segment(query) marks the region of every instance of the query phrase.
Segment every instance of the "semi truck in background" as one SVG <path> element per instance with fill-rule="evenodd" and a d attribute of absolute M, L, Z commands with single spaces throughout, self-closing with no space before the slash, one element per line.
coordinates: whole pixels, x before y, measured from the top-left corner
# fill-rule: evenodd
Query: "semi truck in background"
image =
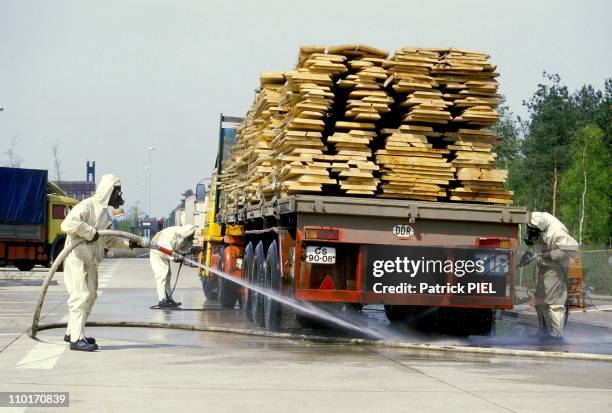
<path fill-rule="evenodd" d="M 357 310 L 368 304 L 382 304 L 389 321 L 407 318 L 432 320 L 444 331 L 460 335 L 489 333 L 493 327 L 496 310 L 512 308 L 514 299 L 514 272 L 517 247 L 519 243 L 519 224 L 526 222 L 527 212 L 524 208 L 510 206 L 361 197 L 296 194 L 230 210 L 224 208 L 223 195 L 217 182 L 229 153 L 226 123 L 238 123 L 240 119 L 221 116 L 218 155 L 210 186 L 204 233 L 204 250 L 200 258 L 210 267 L 297 299 L 329 306 L 346 306 Z M 293 328 L 310 321 L 267 297 L 217 276 L 211 270 L 200 273 L 206 298 L 218 299 L 223 307 L 232 308 L 238 303 L 247 319 L 270 330 Z"/>
<path fill-rule="evenodd" d="M 63 248 L 66 237 L 61 230 L 61 223 L 71 207 L 79 203 L 74 199 L 70 198 L 56 185 L 48 180 L 48 174 L 46 170 L 0 167 L 0 266 L 14 266 L 23 271 L 29 271 L 36 265 L 50 267 L 53 261 Z"/>

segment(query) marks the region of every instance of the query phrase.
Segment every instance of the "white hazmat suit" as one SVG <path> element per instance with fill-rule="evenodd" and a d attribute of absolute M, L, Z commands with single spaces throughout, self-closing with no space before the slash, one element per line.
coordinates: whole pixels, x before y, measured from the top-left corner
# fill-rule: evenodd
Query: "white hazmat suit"
<path fill-rule="evenodd" d="M 94 237 L 97 230 L 106 230 L 112 228 L 112 218 L 108 209 L 109 200 L 115 186 L 121 186 L 120 179 L 110 173 L 102 176 L 94 195 L 78 203 L 68 214 L 61 225 L 61 229 L 67 234 L 66 248 L 81 238 L 85 240 L 68 254 L 64 263 L 64 280 L 68 293 L 69 320 L 66 334 L 70 336 L 70 341 L 74 343 L 80 339 L 84 339 L 84 330 L 85 324 L 97 297 L 98 279 L 98 266 L 104 255 L 104 248 L 129 248 L 129 241 L 121 238 L 101 236 L 96 242 L 90 242 Z"/>
<path fill-rule="evenodd" d="M 528 225 L 539 229 L 541 233 L 534 245 L 535 252 L 539 255 L 537 266 L 535 299 L 540 329 L 552 337 L 559 338 L 563 336 L 563 329 L 565 322 L 565 305 L 567 298 L 567 276 L 569 268 L 569 259 L 576 256 L 578 249 L 578 243 L 570 236 L 566 227 L 554 216 L 545 212 L 533 212 Z"/>
<path fill-rule="evenodd" d="M 193 237 L 196 228 L 192 225 L 185 225 L 183 226 L 176 226 L 168 227 L 155 234 L 152 241 L 160 246 L 178 253 L 184 253 L 192 247 L 191 242 L 186 239 Z M 154 273 L 158 298 L 160 302 L 171 296 L 171 288 L 170 284 L 171 272 L 170 263 L 171 257 L 157 250 L 151 250 L 150 255 L 150 261 L 152 269 Z"/>

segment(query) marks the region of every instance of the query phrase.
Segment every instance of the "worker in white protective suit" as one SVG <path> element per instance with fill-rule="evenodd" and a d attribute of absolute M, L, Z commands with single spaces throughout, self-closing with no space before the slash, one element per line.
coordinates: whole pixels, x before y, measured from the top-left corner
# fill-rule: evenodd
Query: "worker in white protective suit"
<path fill-rule="evenodd" d="M 106 230 L 112 228 L 112 219 L 108 207 L 119 208 L 123 203 L 120 179 L 111 174 L 103 175 L 94 195 L 78 203 L 68 214 L 61 225 L 61 229 L 67 234 L 66 247 L 70 246 L 79 240 L 85 240 L 69 253 L 64 262 L 64 280 L 69 296 L 68 302 L 69 312 L 68 326 L 64 340 L 70 343 L 70 350 L 93 351 L 99 349 L 94 338 L 85 337 L 84 332 L 85 325 L 97 297 L 98 279 L 98 266 L 104 256 L 104 248 L 133 248 L 137 246 L 135 242 L 115 237 L 99 236 L 98 230 Z"/>
<path fill-rule="evenodd" d="M 532 260 L 536 261 L 536 287 L 535 296 L 539 327 L 541 335 L 544 339 L 562 340 L 566 314 L 566 303 L 568 291 L 567 278 L 569 267 L 569 260 L 578 254 L 578 244 L 570 235 L 566 227 L 554 216 L 545 212 L 532 212 L 527 225 L 527 233 L 524 241 L 533 247 L 533 252 L 528 251 L 521 261 L 521 265 L 526 265 Z"/>
<path fill-rule="evenodd" d="M 171 276 L 170 260 L 177 262 L 182 262 L 182 256 L 190 252 L 193 243 L 195 232 L 195 227 L 191 225 L 168 227 L 155 234 L 152 241 L 160 246 L 177 253 L 179 256 L 174 258 L 157 250 L 152 250 L 150 254 L 150 261 L 152 269 L 154 273 L 158 298 L 157 308 L 174 308 L 179 307 L 181 303 L 174 301 L 171 295 L 172 293 L 170 282 Z"/>

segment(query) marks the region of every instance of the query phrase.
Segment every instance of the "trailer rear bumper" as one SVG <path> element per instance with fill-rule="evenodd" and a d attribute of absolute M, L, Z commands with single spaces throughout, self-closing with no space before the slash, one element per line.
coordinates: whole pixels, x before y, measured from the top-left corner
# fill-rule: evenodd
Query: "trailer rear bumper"
<path fill-rule="evenodd" d="M 411 294 L 381 294 L 369 292 L 341 290 L 299 289 L 295 291 L 295 298 L 306 301 L 321 302 L 332 302 L 374 304 L 385 304 L 418 306 L 441 307 L 480 308 L 511 309 L 513 306 L 512 297 L 494 297 L 451 295 Z"/>

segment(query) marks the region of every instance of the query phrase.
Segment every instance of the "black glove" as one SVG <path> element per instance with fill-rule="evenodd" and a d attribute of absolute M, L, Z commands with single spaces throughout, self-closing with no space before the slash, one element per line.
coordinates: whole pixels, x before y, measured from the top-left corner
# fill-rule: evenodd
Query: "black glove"
<path fill-rule="evenodd" d="M 99 238 L 99 234 L 97 230 L 96 228 L 95 233 L 91 240 L 88 241 L 90 242 L 96 242 Z"/>
<path fill-rule="evenodd" d="M 141 244 L 136 241 L 132 240 L 130 240 L 129 243 L 129 248 L 132 249 L 141 247 Z"/>
<path fill-rule="evenodd" d="M 184 256 L 182 255 L 175 255 L 177 256 L 173 256 L 173 260 L 175 263 L 179 263 L 183 262 L 184 258 Z"/>
<path fill-rule="evenodd" d="M 526 266 L 531 263 L 531 262 L 534 258 L 534 254 L 530 251 L 528 249 L 522 256 L 520 261 L 518 265 L 519 267 L 523 267 Z"/>

